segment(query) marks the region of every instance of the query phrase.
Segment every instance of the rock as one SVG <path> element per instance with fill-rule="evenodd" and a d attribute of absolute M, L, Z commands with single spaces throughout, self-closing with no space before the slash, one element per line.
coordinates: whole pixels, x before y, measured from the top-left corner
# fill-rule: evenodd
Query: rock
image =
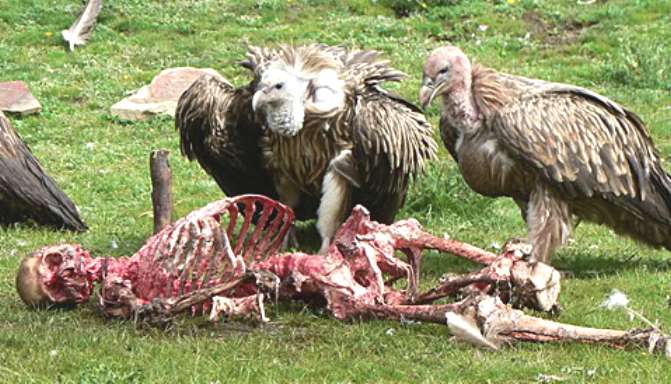
<path fill-rule="evenodd" d="M 142 120 L 155 115 L 160 114 L 170 115 L 174 117 L 177 102 L 182 93 L 196 80 L 204 74 L 210 74 L 216 76 L 221 76 L 218 72 L 210 68 L 203 69 L 188 67 L 179 67 L 164 70 L 152 80 L 150 84 L 141 88 L 134 94 L 122 100 L 111 107 L 111 114 L 125 120 Z"/>
<path fill-rule="evenodd" d="M 26 115 L 41 112 L 41 105 L 35 98 L 30 91 L 26 83 L 22 81 L 11 81 L 9 82 L 0 82 L 0 110 L 5 112 L 16 113 L 22 115 Z"/>

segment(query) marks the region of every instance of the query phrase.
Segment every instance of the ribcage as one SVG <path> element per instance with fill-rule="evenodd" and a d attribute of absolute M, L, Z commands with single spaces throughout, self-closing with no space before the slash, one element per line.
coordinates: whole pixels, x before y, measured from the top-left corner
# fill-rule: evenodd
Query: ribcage
<path fill-rule="evenodd" d="M 224 283 L 242 275 L 250 264 L 263 260 L 279 251 L 294 220 L 294 213 L 289 207 L 261 195 L 242 195 L 235 197 L 216 201 L 192 213 L 156 234 L 133 257 L 137 269 L 132 290 L 138 299 L 150 301 L 156 298 L 168 299 L 183 295 L 198 289 L 211 287 Z"/>

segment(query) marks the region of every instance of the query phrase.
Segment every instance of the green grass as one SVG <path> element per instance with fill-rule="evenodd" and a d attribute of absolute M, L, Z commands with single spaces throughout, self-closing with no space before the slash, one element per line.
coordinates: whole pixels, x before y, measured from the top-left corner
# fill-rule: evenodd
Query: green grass
<path fill-rule="evenodd" d="M 617 0 L 578 6 L 574 0 L 469 1 L 347 0 L 336 5 L 327 0 L 187 1 L 116 0 L 106 2 L 91 43 L 72 54 L 65 52 L 59 33 L 77 16 L 78 0 L 5 0 L 0 3 L 0 81 L 25 80 L 45 108 L 41 114 L 11 121 L 48 171 L 78 204 L 91 230 L 83 234 L 57 232 L 24 224 L 0 229 L 0 382 L 274 382 L 536 382 L 539 374 L 557 375 L 569 382 L 671 382 L 671 363 L 640 351 L 621 351 L 586 345 L 516 345 L 494 354 L 451 341 L 446 327 L 425 324 L 406 326 L 391 321 L 340 322 L 295 302 L 271 309 L 272 324 L 258 328 L 242 323 L 211 325 L 200 319 L 180 319 L 172 332 L 137 329 L 131 323 L 101 320 L 91 304 L 72 310 L 30 311 L 19 300 L 14 289 L 14 275 L 21 257 L 39 246 L 60 242 L 79 242 L 99 255 L 130 255 L 152 232 L 148 154 L 154 148 L 171 149 L 177 214 L 181 215 L 222 196 L 218 189 L 197 165 L 181 159 L 172 119 L 163 118 L 129 124 L 110 117 L 109 107 L 131 90 L 139 88 L 165 67 L 190 65 L 217 68 L 236 85 L 247 81 L 245 72 L 234 64 L 244 55 L 244 41 L 257 44 L 317 42 L 380 49 L 410 77 L 396 90 L 415 101 L 425 55 L 444 42 L 457 43 L 480 62 L 508 72 L 586 86 L 609 96 L 638 112 L 645 119 L 664 158 L 671 154 L 671 1 Z M 596 307 L 613 287 L 627 292 L 636 308 L 671 328 L 671 311 L 667 304 L 671 279 L 671 254 L 644 248 L 601 227 L 581 224 L 572 243 L 557 254 L 555 265 L 573 274 L 563 282 L 561 321 L 591 326 L 625 328 L 640 326 L 620 313 L 603 312 Z M 441 157 L 412 189 L 400 217 L 416 217 L 432 231 L 483 246 L 526 234 L 516 206 L 506 199 L 491 200 L 476 195 L 465 186 L 454 165 L 443 150 Z M 465 271 L 469 266 L 432 253 L 427 258 L 426 278 L 430 283 L 447 270 Z M 435 106 L 427 114 L 437 124 L 438 112 Z"/>

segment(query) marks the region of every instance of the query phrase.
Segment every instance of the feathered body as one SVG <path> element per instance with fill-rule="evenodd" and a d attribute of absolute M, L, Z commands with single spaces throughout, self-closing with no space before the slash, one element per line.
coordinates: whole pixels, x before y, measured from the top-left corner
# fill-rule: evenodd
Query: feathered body
<path fill-rule="evenodd" d="M 252 71 L 254 78 L 248 85 L 236 89 L 221 77 L 206 75 L 194 83 L 179 99 L 175 122 L 180 132 L 182 152 L 191 159 L 197 159 L 203 168 L 212 175 L 226 194 L 259 193 L 278 198 L 296 210 L 299 218 L 317 217 L 317 226 L 323 238 L 322 251 L 327 246 L 337 227 L 356 203 L 367 206 L 376 220 L 390 223 L 403 203 L 409 180 L 423 170 L 426 161 L 435 156 L 436 148 L 431 128 L 418 108 L 381 88 L 380 83 L 387 81 L 400 81 L 404 75 L 391 67 L 373 51 L 360 51 L 314 44 L 300 47 L 284 46 L 274 49 L 251 47 L 242 65 Z"/>
<path fill-rule="evenodd" d="M 0 222 L 11 223 L 31 219 L 38 223 L 71 230 L 82 231 L 87 229 L 74 204 L 45 172 L 11 125 L 10 121 L 0 111 Z"/>
<path fill-rule="evenodd" d="M 637 115 L 605 97 L 580 87 L 509 75 L 478 65 L 472 65 L 457 47 L 443 47 L 433 52 L 425 66 L 425 80 L 419 96 L 425 104 L 439 94 L 444 99 L 440 127 L 443 142 L 459 166 L 465 180 L 476 192 L 488 196 L 510 196 L 518 203 L 527 222 L 530 240 L 537 258 L 546 261 L 557 247 L 566 242 L 573 227 L 574 217 L 609 226 L 619 233 L 626 234 L 653 246 L 661 246 L 671 249 L 671 177 L 666 173 L 646 127 Z"/>

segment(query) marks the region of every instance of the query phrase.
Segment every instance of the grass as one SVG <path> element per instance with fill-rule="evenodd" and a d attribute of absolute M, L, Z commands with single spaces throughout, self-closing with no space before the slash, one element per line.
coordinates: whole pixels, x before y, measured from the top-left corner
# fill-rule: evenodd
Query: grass
<path fill-rule="evenodd" d="M 25 80 L 45 108 L 41 114 L 23 118 L 11 117 L 14 125 L 52 176 L 78 204 L 91 230 L 81 235 L 23 225 L 0 228 L 0 382 L 251 382 L 538 382 L 539 374 L 556 375 L 570 382 L 670 382 L 669 361 L 638 351 L 621 351 L 587 345 L 516 345 L 494 354 L 451 341 L 445 326 L 407 325 L 387 321 L 343 323 L 296 303 L 271 310 L 272 324 L 259 329 L 243 323 L 211 325 L 200 319 L 181 319 L 172 332 L 133 328 L 133 323 L 102 321 L 91 304 L 72 310 L 30 311 L 19 301 L 12 282 L 21 257 L 39 246 L 60 242 L 79 242 L 99 255 L 129 255 L 139 248 L 152 229 L 147 153 L 156 148 L 171 149 L 177 214 L 182 215 L 222 195 L 199 167 L 182 159 L 171 118 L 129 123 L 110 117 L 109 107 L 129 91 L 141 87 L 163 68 L 183 65 L 217 68 L 236 85 L 248 81 L 243 70 L 233 64 L 243 56 L 245 41 L 258 45 L 315 42 L 380 49 L 409 77 L 396 91 L 415 101 L 423 59 L 430 50 L 446 42 L 458 44 L 479 61 L 508 72 L 586 86 L 614 98 L 643 116 L 664 158 L 671 155 L 671 1 L 617 0 L 578 6 L 574 0 L 469 1 L 349 0 L 336 3 L 324 0 L 168 1 L 120 0 L 106 3 L 90 45 L 71 54 L 63 48 L 59 32 L 75 19 L 80 2 L 61 0 L 6 0 L 0 3 L 0 81 Z M 605 312 L 596 308 L 612 287 L 624 290 L 643 313 L 671 327 L 671 312 L 668 306 L 671 254 L 644 248 L 601 227 L 581 224 L 572 243 L 558 253 L 554 264 L 574 276 L 563 281 L 561 321 L 591 326 L 625 328 L 640 326 L 619 313 Z M 428 229 L 484 247 L 526 233 L 516 205 L 505 199 L 491 200 L 472 193 L 464 183 L 446 152 L 413 187 L 400 217 L 417 217 Z M 433 282 L 446 270 L 467 270 L 467 266 L 436 254 L 428 255 L 426 279 Z M 437 124 L 438 110 L 433 106 L 427 114 Z"/>

